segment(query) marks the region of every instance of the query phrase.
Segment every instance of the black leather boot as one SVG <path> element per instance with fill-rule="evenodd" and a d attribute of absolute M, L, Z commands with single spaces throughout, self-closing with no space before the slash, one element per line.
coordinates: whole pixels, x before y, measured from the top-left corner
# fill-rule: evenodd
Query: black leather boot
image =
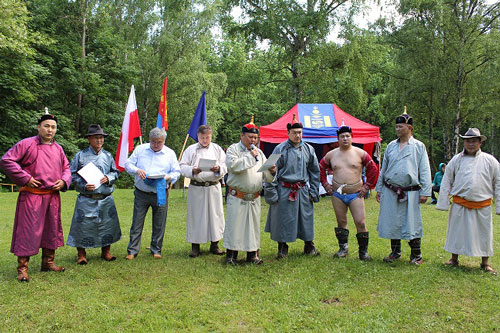
<path fill-rule="evenodd" d="M 384 257 L 383 261 L 388 263 L 392 263 L 393 262 L 401 257 L 401 240 L 399 239 L 391 239 L 391 252 L 388 257 Z"/>
<path fill-rule="evenodd" d="M 247 257 L 246 261 L 255 265 L 258 265 L 263 263 L 263 260 L 258 257 L 258 251 L 249 251 L 251 252 L 247 252 Z"/>
<path fill-rule="evenodd" d="M 278 242 L 278 250 L 277 259 L 281 259 L 287 257 L 288 255 L 288 245 L 284 242 Z"/>
<path fill-rule="evenodd" d="M 304 254 L 313 256 L 317 256 L 320 255 L 320 254 L 315 247 L 313 241 L 305 241 L 304 244 Z"/>
<path fill-rule="evenodd" d="M 192 249 L 189 255 L 190 257 L 194 258 L 200 256 L 200 244 L 198 244 L 192 243 Z"/>
<path fill-rule="evenodd" d="M 359 251 L 359 259 L 365 261 L 371 261 L 372 259 L 370 255 L 368 254 L 369 234 L 368 232 L 361 232 L 356 235 L 358 241 Z"/>
<path fill-rule="evenodd" d="M 410 259 L 409 263 L 416 265 L 421 265 L 423 261 L 421 253 L 421 240 L 420 238 L 416 238 L 409 241 L 409 245 L 411 249 Z"/>
<path fill-rule="evenodd" d="M 334 254 L 334 257 L 340 258 L 344 258 L 347 256 L 348 252 L 348 242 L 349 230 L 347 229 L 337 227 L 336 229 L 335 227 L 335 233 L 338 240 L 339 246 L 339 250 L 338 252 Z"/>

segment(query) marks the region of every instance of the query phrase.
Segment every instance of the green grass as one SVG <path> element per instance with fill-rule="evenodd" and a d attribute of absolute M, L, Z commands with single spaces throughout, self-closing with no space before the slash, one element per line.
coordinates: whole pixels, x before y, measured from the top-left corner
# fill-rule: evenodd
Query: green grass
<path fill-rule="evenodd" d="M 500 279 L 479 271 L 480 258 L 460 257 L 461 266 L 457 268 L 443 267 L 449 256 L 443 249 L 447 225 L 447 212 L 440 212 L 430 205 L 422 206 L 424 221 L 424 236 L 422 244 L 424 263 L 420 268 L 408 265 L 409 247 L 403 242 L 403 259 L 391 265 L 383 263 L 382 259 L 390 250 L 389 241 L 377 237 L 376 226 L 379 206 L 374 199 L 367 200 L 367 220 L 371 237 L 369 250 L 375 261 L 367 263 L 358 261 L 354 224 L 349 221 L 351 254 L 344 260 L 332 259 L 338 245 L 334 235 L 335 219 L 329 198 L 322 198 L 315 211 L 316 235 L 315 242 L 322 255 L 316 258 L 303 257 L 303 241 L 290 244 L 290 257 L 280 262 L 275 259 L 277 246 L 262 229 L 260 253 L 265 262 L 260 266 L 245 265 L 229 268 L 221 264 L 223 258 L 207 254 L 208 244 L 202 245 L 204 255 L 195 259 L 189 258 L 190 244 L 185 242 L 186 201 L 181 190 L 173 190 L 169 202 L 169 208 L 162 260 L 154 261 L 145 247 L 149 245 L 151 230 L 151 215 L 147 217 L 140 254 L 134 261 L 128 262 L 125 258 L 133 206 L 133 190 L 117 190 L 115 196 L 124 238 L 112 246 L 112 253 L 118 256 L 118 260 L 109 263 L 102 260 L 98 249 L 88 251 L 89 265 L 76 266 L 76 249 L 66 246 L 56 251 L 56 263 L 66 267 L 65 273 L 43 273 L 39 272 L 40 254 L 30 260 L 30 283 L 18 283 L 16 279 L 16 258 L 9 252 L 17 193 L 0 193 L 0 248 L 3 254 L 0 258 L 0 320 L 3 324 L 2 331 L 177 331 L 181 330 L 198 331 L 360 331 L 500 331 Z M 62 194 L 63 228 L 66 236 L 69 230 L 76 194 L 72 191 Z M 494 216 L 495 232 L 495 251 L 499 254 L 500 216 Z M 263 201 L 261 226 L 263 230 L 268 207 Z M 495 256 L 490 263 L 500 270 L 500 261 Z"/>

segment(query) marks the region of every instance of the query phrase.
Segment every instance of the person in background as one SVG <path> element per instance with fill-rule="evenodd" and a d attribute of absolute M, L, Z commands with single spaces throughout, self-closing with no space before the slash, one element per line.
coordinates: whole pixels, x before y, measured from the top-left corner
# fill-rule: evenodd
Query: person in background
<path fill-rule="evenodd" d="M 437 202 L 436 195 L 435 197 L 435 192 L 439 193 L 442 180 L 443 176 L 445 172 L 446 164 L 444 163 L 440 163 L 439 166 L 439 171 L 436 172 L 433 180 L 432 187 L 431 197 L 432 199 L 431 204 L 436 204 Z"/>

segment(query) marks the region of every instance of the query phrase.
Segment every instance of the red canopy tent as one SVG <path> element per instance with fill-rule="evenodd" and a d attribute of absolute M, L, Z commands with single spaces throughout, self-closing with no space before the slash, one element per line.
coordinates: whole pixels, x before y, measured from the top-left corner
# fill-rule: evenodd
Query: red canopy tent
<path fill-rule="evenodd" d="M 343 120 L 346 125 L 351 127 L 353 132 L 353 143 L 357 144 L 371 155 L 373 155 L 375 143 L 381 142 L 379 127 L 370 124 L 362 121 L 341 110 L 336 104 L 297 104 L 272 124 L 260 126 L 260 136 L 261 146 L 267 155 L 271 153 L 275 145 L 284 141 L 288 138 L 286 124 L 292 121 L 294 115 L 301 121 L 304 126 L 303 133 L 303 140 L 314 145 L 319 159 L 331 149 L 331 144 L 338 141 L 336 132 L 341 125 Z"/>

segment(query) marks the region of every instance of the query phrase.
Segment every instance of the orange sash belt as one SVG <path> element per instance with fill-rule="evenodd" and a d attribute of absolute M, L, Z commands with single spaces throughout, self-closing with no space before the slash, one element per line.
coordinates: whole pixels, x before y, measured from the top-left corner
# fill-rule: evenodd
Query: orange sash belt
<path fill-rule="evenodd" d="M 491 198 L 486 200 L 475 202 L 473 201 L 469 201 L 461 197 L 457 196 L 453 196 L 453 202 L 462 206 L 469 209 L 479 209 L 487 207 L 491 205 L 492 204 L 492 200 Z"/>
<path fill-rule="evenodd" d="M 49 194 L 53 194 L 59 192 L 55 190 L 45 189 L 33 188 L 26 186 L 22 186 L 19 191 L 27 191 L 34 194 L 40 195 Z"/>

